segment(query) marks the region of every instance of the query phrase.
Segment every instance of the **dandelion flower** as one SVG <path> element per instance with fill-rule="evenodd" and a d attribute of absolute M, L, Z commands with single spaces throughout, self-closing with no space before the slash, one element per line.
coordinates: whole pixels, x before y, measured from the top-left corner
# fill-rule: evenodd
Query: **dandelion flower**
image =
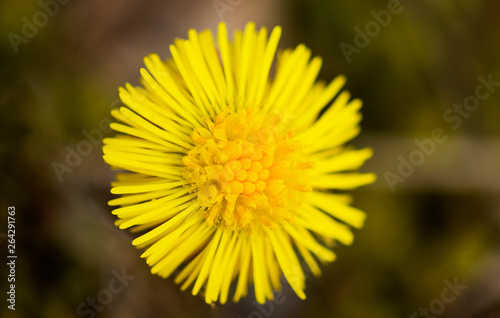
<path fill-rule="evenodd" d="M 209 29 L 199 33 L 194 30 L 189 31 L 187 40 L 177 39 L 170 47 L 172 58 L 163 61 L 154 53 L 144 59 L 147 69 L 141 69 L 141 87 L 134 87 L 129 84 L 119 90 L 121 100 L 126 106 L 113 110 L 112 115 L 118 120 L 110 125 L 119 135 L 104 140 L 104 160 L 115 169 L 125 170 L 117 174 L 111 192 L 121 196 L 109 202 L 118 218 L 115 225 L 141 234 L 133 242 L 151 267 L 151 272 L 165 278 L 173 275 L 183 291 L 192 286 L 192 295 L 203 294 L 207 303 L 227 301 L 231 284 L 235 282 L 233 302 L 245 296 L 252 283 L 257 301 L 261 304 L 273 299 L 273 291 L 280 289 L 282 282 L 288 283 L 300 299 L 305 299 L 305 270 L 320 276 L 319 263 L 333 262 L 336 256 L 332 249 L 336 241 L 349 246 L 353 240 L 352 228 L 362 228 L 366 214 L 350 205 L 350 197 L 342 191 L 371 183 L 375 180 L 374 174 L 353 172 L 372 156 L 371 149 L 354 149 L 343 145 L 359 133 L 361 101 L 342 90 L 345 78 L 340 75 L 327 85 L 316 80 L 322 62 L 319 57 L 311 58 L 311 51 L 303 45 L 276 53 L 281 27 L 275 27 L 268 38 L 266 27 L 256 31 L 254 23 L 248 23 L 244 31 L 236 31 L 232 42 L 228 40 L 226 24 L 220 23 L 216 44 Z"/>

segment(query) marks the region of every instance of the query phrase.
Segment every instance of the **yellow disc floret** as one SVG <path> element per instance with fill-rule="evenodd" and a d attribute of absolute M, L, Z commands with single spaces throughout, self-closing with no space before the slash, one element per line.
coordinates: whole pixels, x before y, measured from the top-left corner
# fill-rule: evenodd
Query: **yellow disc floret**
<path fill-rule="evenodd" d="M 194 146 L 183 159 L 185 167 L 183 173 L 186 180 L 193 184 L 198 191 L 198 202 L 204 209 L 207 225 L 221 224 L 234 229 L 256 230 L 259 226 L 276 227 L 279 222 L 291 220 L 292 216 L 286 206 L 292 202 L 298 203 L 296 191 L 310 191 L 310 187 L 302 182 L 303 169 L 313 168 L 314 164 L 297 162 L 297 146 L 293 141 L 293 132 L 283 130 L 283 116 L 272 114 L 263 114 L 254 108 L 247 108 L 236 113 L 229 111 L 217 115 L 214 120 L 207 120 L 206 127 L 195 128 L 191 136 Z"/>

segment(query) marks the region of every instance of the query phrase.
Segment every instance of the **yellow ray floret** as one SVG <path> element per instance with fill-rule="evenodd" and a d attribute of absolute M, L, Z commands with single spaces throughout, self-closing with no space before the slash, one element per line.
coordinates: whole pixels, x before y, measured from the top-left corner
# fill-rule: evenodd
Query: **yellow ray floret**
<path fill-rule="evenodd" d="M 121 196 L 109 202 L 118 218 L 115 225 L 141 234 L 132 243 L 144 251 L 142 256 L 151 267 L 151 272 L 162 277 L 174 276 L 183 291 L 192 286 L 192 295 L 202 294 L 206 302 L 228 302 L 231 283 L 235 284 L 233 302 L 245 297 L 250 284 L 254 285 L 256 299 L 260 304 L 272 299 L 275 291 L 282 287 L 282 276 L 300 299 L 305 299 L 305 280 L 307 267 L 316 277 L 322 273 L 317 261 L 322 263 L 335 261 L 337 255 L 330 249 L 335 241 L 349 246 L 353 241 L 352 228 L 362 228 L 366 214 L 350 205 L 350 196 L 337 192 L 352 189 L 375 182 L 375 174 L 355 172 L 373 155 L 369 148 L 357 150 L 342 145 L 359 134 L 361 101 L 342 90 L 346 78 L 340 75 L 327 85 L 316 80 L 322 64 L 321 58 L 311 56 L 311 51 L 303 45 L 276 53 L 282 28 L 276 26 L 269 35 L 266 27 L 259 30 L 250 22 L 243 31 L 236 31 L 233 39 L 229 40 L 226 25 L 221 23 L 215 38 L 209 30 L 199 32 L 190 29 L 187 40 L 178 39 L 170 47 L 171 58 L 164 61 L 154 53 L 144 59 L 146 68 L 140 70 L 142 88 L 127 84 L 118 91 L 125 106 L 111 111 L 117 122 L 110 125 L 119 135 L 104 139 L 104 160 L 115 169 L 126 170 L 117 175 L 110 192 Z"/>

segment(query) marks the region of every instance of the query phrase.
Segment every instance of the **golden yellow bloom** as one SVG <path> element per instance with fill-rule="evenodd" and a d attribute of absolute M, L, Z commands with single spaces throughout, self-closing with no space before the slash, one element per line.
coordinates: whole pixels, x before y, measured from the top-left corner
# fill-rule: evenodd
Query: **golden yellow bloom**
<path fill-rule="evenodd" d="M 359 133 L 361 100 L 351 100 L 348 92 L 341 90 L 346 78 L 339 76 L 328 85 L 315 81 L 321 65 L 320 57 L 312 58 L 309 50 L 303 45 L 279 52 L 274 72 L 272 68 L 282 28 L 275 26 L 269 38 L 265 27 L 257 31 L 253 23 L 247 24 L 244 32 L 236 31 L 232 42 L 228 42 L 226 24 L 220 23 L 216 46 L 209 30 L 198 33 L 190 29 L 188 40 L 177 39 L 170 47 L 172 58 L 164 62 L 154 53 L 145 58 L 146 69 L 141 69 L 143 87 L 126 86 L 120 89 L 120 97 L 125 106 L 111 112 L 120 123 L 112 123 L 110 127 L 121 134 L 104 140 L 104 160 L 113 167 L 129 172 L 118 173 L 111 192 L 122 196 L 109 202 L 118 218 L 116 224 L 121 228 L 143 233 L 132 244 L 145 251 L 142 256 L 152 268 L 152 273 L 167 277 L 173 274 L 183 290 L 193 285 L 193 295 L 203 292 L 207 303 L 227 301 L 231 282 L 237 281 L 233 299 L 237 301 L 246 294 L 250 283 L 254 284 L 256 300 L 260 303 L 273 299 L 273 290 L 280 290 L 283 275 L 299 297 L 305 299 L 305 277 L 302 260 L 315 276 L 321 274 L 317 261 L 330 262 L 336 258 L 331 248 L 336 241 L 350 245 L 354 239 L 349 227 L 361 228 L 366 214 L 350 206 L 350 196 L 338 192 L 374 182 L 375 174 L 362 174 L 351 171 L 359 168 L 373 153 L 370 149 L 356 150 L 342 146 Z"/>

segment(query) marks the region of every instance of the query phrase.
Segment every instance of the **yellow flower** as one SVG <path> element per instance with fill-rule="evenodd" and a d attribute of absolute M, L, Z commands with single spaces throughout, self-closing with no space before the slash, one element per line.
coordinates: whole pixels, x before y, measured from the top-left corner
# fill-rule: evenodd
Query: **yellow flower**
<path fill-rule="evenodd" d="M 255 297 L 260 304 L 273 298 L 273 290 L 280 290 L 282 275 L 301 299 L 305 298 L 305 276 L 302 262 L 316 276 L 321 273 L 317 261 L 332 262 L 336 257 L 331 249 L 336 241 L 349 245 L 354 240 L 350 227 L 361 228 L 365 219 L 364 212 L 350 206 L 350 196 L 338 192 L 374 182 L 376 175 L 352 172 L 373 155 L 370 149 L 355 150 L 342 145 L 358 134 L 361 102 L 341 89 L 346 79 L 340 75 L 328 85 L 315 81 L 321 65 L 320 57 L 311 58 L 310 50 L 303 45 L 280 52 L 273 70 L 273 63 L 282 29 L 276 26 L 269 37 L 265 28 L 256 31 L 254 23 L 248 23 L 244 31 L 236 31 L 232 42 L 228 41 L 226 24 L 220 23 L 216 46 L 209 30 L 198 33 L 190 29 L 188 40 L 178 39 L 169 47 L 173 58 L 163 61 L 153 53 L 144 59 L 147 69 L 141 69 L 142 87 L 126 86 L 120 89 L 120 97 L 125 106 L 111 112 L 120 123 L 112 123 L 110 127 L 121 134 L 104 140 L 104 160 L 114 168 L 129 171 L 117 174 L 111 192 L 122 196 L 109 202 L 118 218 L 116 224 L 121 228 L 143 233 L 132 244 L 145 251 L 142 256 L 152 268 L 152 273 L 167 277 L 173 274 L 183 290 L 193 285 L 193 295 L 203 292 L 207 303 L 227 301 L 231 283 L 237 280 L 233 300 L 237 301 L 247 293 L 249 284 L 254 283 Z"/>

